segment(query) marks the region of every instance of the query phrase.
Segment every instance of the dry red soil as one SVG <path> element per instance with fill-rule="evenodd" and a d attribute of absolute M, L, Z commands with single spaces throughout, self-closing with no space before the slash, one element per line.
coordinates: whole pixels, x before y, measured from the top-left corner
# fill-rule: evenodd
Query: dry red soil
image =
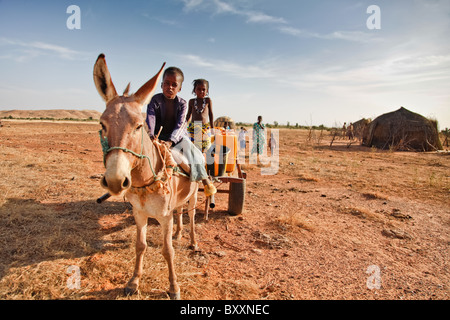
<path fill-rule="evenodd" d="M 268 299 L 272 300 L 339 299 L 448 299 L 450 292 L 449 246 L 450 242 L 450 158 L 447 153 L 401 153 L 377 150 L 338 140 L 330 147 L 330 136 L 318 132 L 309 140 L 307 131 L 283 129 L 279 133 L 279 163 L 271 162 L 278 169 L 275 175 L 262 174 L 268 165 L 242 164 L 247 173 L 245 211 L 239 217 L 227 214 L 227 194 L 216 195 L 216 207 L 206 222 L 204 218 L 204 197 L 200 195 L 196 219 L 200 252 L 189 251 L 188 220 L 186 215 L 183 239 L 175 244 L 176 264 L 182 299 Z M 133 272 L 135 231 L 131 208 L 126 199 L 112 198 L 100 205 L 94 201 L 105 192 L 98 183 L 104 169 L 97 124 L 82 123 L 4 121 L 0 132 L 0 234 L 0 299 L 168 299 L 167 266 L 161 254 L 161 234 L 157 221 L 149 221 L 148 247 L 140 293 L 129 297 L 123 296 L 123 288 Z M 76 288 L 68 288 L 70 265 L 80 269 L 80 285 Z"/>

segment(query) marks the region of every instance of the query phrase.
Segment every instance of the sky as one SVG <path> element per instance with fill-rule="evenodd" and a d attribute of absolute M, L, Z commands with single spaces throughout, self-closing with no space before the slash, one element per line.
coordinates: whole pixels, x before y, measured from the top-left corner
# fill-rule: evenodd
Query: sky
<path fill-rule="evenodd" d="M 71 109 L 103 111 L 105 106 L 95 88 L 92 73 L 97 56 L 104 52 L 117 91 L 122 92 L 130 81 L 134 92 L 158 71 L 163 62 L 183 69 L 185 79 L 180 96 L 186 100 L 192 99 L 192 80 L 199 78 L 208 79 L 215 117 L 228 116 L 239 122 L 254 123 L 260 114 L 265 123 L 338 126 L 364 118 L 373 118 L 402 107 L 438 120 L 440 130 L 450 126 L 450 0 L 276 0 L 129 0 L 125 1 L 97 0 L 46 1 L 0 0 L 0 110 L 23 109 Z M 71 4 L 79 7 L 79 16 L 71 8 Z"/>

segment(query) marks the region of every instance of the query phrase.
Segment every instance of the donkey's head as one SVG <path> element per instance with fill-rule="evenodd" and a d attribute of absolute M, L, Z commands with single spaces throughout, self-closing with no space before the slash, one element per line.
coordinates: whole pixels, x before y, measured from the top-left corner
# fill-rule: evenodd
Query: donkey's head
<path fill-rule="evenodd" d="M 131 187 L 131 171 L 137 164 L 138 158 L 129 152 L 125 152 L 125 150 L 131 151 L 137 154 L 141 153 L 141 146 L 143 137 L 142 128 L 144 124 L 144 118 L 142 114 L 142 107 L 149 102 L 164 68 L 165 63 L 156 75 L 146 83 L 134 94 L 130 96 L 128 94 L 129 85 L 123 95 L 119 96 L 116 91 L 107 67 L 104 54 L 100 54 L 94 66 L 94 81 L 97 89 L 100 95 L 106 103 L 106 109 L 100 118 L 102 145 L 104 149 L 104 159 L 106 170 L 104 177 L 101 181 L 101 185 L 105 188 L 113 195 L 119 195 L 124 191 Z"/>

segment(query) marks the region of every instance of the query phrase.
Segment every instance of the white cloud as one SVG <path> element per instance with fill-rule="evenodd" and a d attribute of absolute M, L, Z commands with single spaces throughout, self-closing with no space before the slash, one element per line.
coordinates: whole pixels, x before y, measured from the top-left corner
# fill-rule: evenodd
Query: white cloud
<path fill-rule="evenodd" d="M 282 33 L 297 37 L 306 38 L 315 38 L 327 40 L 343 40 L 351 42 L 366 43 L 373 42 L 378 41 L 376 42 L 382 41 L 382 38 L 378 37 L 373 33 L 364 32 L 360 31 L 337 31 L 327 34 L 321 34 L 308 31 L 289 26 L 281 26 L 277 29 Z"/>
<path fill-rule="evenodd" d="M 281 26 L 277 29 L 282 33 L 283 33 L 294 36 L 313 36 L 312 34 L 303 30 L 289 26 Z"/>
<path fill-rule="evenodd" d="M 413 72 L 425 68 L 435 68 L 439 69 L 442 73 L 448 74 L 448 70 L 444 70 L 450 68 L 450 55 L 413 55 L 409 55 L 403 56 L 393 59 L 390 63 L 391 67 L 399 71 Z"/>
<path fill-rule="evenodd" d="M 244 12 L 243 14 L 248 17 L 247 18 L 247 22 L 254 23 L 279 23 L 283 24 L 287 23 L 283 18 L 271 16 L 260 12 Z"/>
<path fill-rule="evenodd" d="M 413 93 L 417 96 L 427 96 L 438 101 L 449 97 L 445 88 L 446 84 L 450 83 L 450 55 L 432 55 L 424 53 L 418 53 L 406 55 L 388 53 L 361 60 L 356 54 L 354 59 L 330 60 L 319 54 L 315 57 L 311 57 L 307 59 L 294 59 L 290 61 L 282 56 L 267 60 L 261 60 L 251 63 L 241 63 L 230 60 L 212 58 L 189 54 L 178 56 L 185 64 L 212 71 L 223 78 L 230 77 L 237 79 L 254 79 L 270 81 L 278 87 L 284 87 L 286 92 L 291 92 L 295 95 L 304 94 L 309 95 L 333 97 L 350 101 L 362 101 L 384 97 L 396 98 L 392 101 L 404 99 L 411 99 Z"/>
<path fill-rule="evenodd" d="M 37 41 L 31 42 L 27 42 L 5 38 L 0 38 L 0 45 L 7 48 L 2 51 L 10 53 L 0 56 L 0 59 L 11 59 L 20 62 L 27 61 L 40 56 L 46 55 L 55 56 L 62 59 L 69 60 L 85 59 L 90 56 L 86 53 L 78 51 L 65 47 L 53 44 Z"/>
<path fill-rule="evenodd" d="M 220 14 L 223 13 L 228 13 L 239 14 L 240 12 L 231 5 L 225 2 L 218 0 L 214 0 L 213 3 L 215 4 L 216 8 L 216 13 Z"/>
<path fill-rule="evenodd" d="M 72 60 L 76 58 L 80 53 L 77 51 L 64 47 L 52 44 L 41 42 L 33 42 L 29 44 L 28 45 L 28 46 L 42 51 L 44 52 L 56 54 L 58 56 L 62 58 Z"/>
<path fill-rule="evenodd" d="M 238 8 L 231 4 L 224 1 L 218 0 L 213 0 L 208 2 L 201 0 L 181 0 L 184 4 L 184 11 L 188 12 L 196 10 L 209 10 L 216 14 L 231 14 L 244 17 L 247 23 L 279 24 L 283 24 L 287 23 L 284 18 L 272 16 L 262 12 Z"/>
<path fill-rule="evenodd" d="M 279 81 L 287 86 L 294 87 L 300 92 L 314 92 L 335 97 L 336 101 L 385 101 L 384 104 L 396 101 L 405 101 L 414 100 L 413 97 L 427 97 L 431 105 L 450 98 L 446 88 L 450 82 L 450 75 L 448 71 L 450 67 L 450 56 L 442 56 L 438 57 L 424 55 L 422 56 L 403 56 L 393 57 L 385 56 L 368 60 L 360 60 L 356 59 L 352 62 L 343 62 L 337 66 L 332 64 L 321 63 L 320 59 L 311 61 L 307 72 L 294 74 L 280 79 Z"/>
<path fill-rule="evenodd" d="M 231 14 L 244 17 L 247 23 L 256 23 L 277 25 L 277 30 L 282 33 L 297 37 L 310 38 L 317 38 L 327 40 L 342 40 L 352 42 L 365 43 L 382 40 L 380 38 L 371 33 L 359 31 L 337 31 L 327 34 L 320 34 L 303 29 L 295 28 L 287 21 L 282 17 L 273 16 L 262 12 L 246 9 L 241 9 L 231 4 L 221 0 L 213 0 L 209 2 L 206 2 L 202 0 L 182 0 L 184 4 L 184 10 L 188 12 L 195 10 L 209 10 L 216 14 Z"/>
<path fill-rule="evenodd" d="M 184 10 L 186 11 L 190 11 L 200 6 L 203 2 L 203 0 L 182 0 L 184 4 Z"/>
<path fill-rule="evenodd" d="M 241 64 L 231 61 L 216 59 L 211 59 L 194 55 L 187 54 L 185 55 L 180 55 L 179 58 L 183 59 L 186 63 L 198 67 L 202 67 L 208 69 L 213 70 L 219 73 L 224 74 L 230 75 L 237 78 L 245 78 L 243 79 L 255 78 L 259 79 L 264 78 L 273 78 L 278 77 L 274 66 L 261 62 L 257 65 Z"/>
<path fill-rule="evenodd" d="M 374 38 L 371 34 L 365 32 L 359 31 L 336 31 L 326 35 L 320 35 L 319 38 L 334 40 L 344 40 L 354 42 L 360 42 L 364 43 L 371 42 L 375 39 Z"/>

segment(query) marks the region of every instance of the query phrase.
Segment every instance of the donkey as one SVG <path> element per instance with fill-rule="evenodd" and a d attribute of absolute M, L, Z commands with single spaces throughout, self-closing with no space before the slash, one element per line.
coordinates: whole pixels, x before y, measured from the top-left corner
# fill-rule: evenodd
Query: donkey
<path fill-rule="evenodd" d="M 135 270 L 125 289 L 125 294 L 133 294 L 138 292 L 140 278 L 143 272 L 143 259 L 147 246 L 146 239 L 147 225 L 149 216 L 156 219 L 162 227 L 163 243 L 162 253 L 168 265 L 170 287 L 169 294 L 171 299 L 180 299 L 180 289 L 174 267 L 174 250 L 172 245 L 173 221 L 173 210 L 180 212 L 180 208 L 187 202 L 190 221 L 191 247 L 197 248 L 194 226 L 195 210 L 197 200 L 198 182 L 190 182 L 188 177 L 172 172 L 176 165 L 168 149 L 156 140 L 151 139 L 144 129 L 145 120 L 141 111 L 143 106 L 148 104 L 150 100 L 163 71 L 165 62 L 159 72 L 135 93 L 128 96 L 129 85 L 122 96 L 118 95 L 112 81 L 111 76 L 106 64 L 105 55 L 100 53 L 95 64 L 93 73 L 95 85 L 100 95 L 106 103 L 106 108 L 100 119 L 101 128 L 100 135 L 104 156 L 105 173 L 100 184 L 112 195 L 125 195 L 133 207 L 133 213 L 137 229 Z M 178 238 L 181 230 L 177 230 Z"/>

